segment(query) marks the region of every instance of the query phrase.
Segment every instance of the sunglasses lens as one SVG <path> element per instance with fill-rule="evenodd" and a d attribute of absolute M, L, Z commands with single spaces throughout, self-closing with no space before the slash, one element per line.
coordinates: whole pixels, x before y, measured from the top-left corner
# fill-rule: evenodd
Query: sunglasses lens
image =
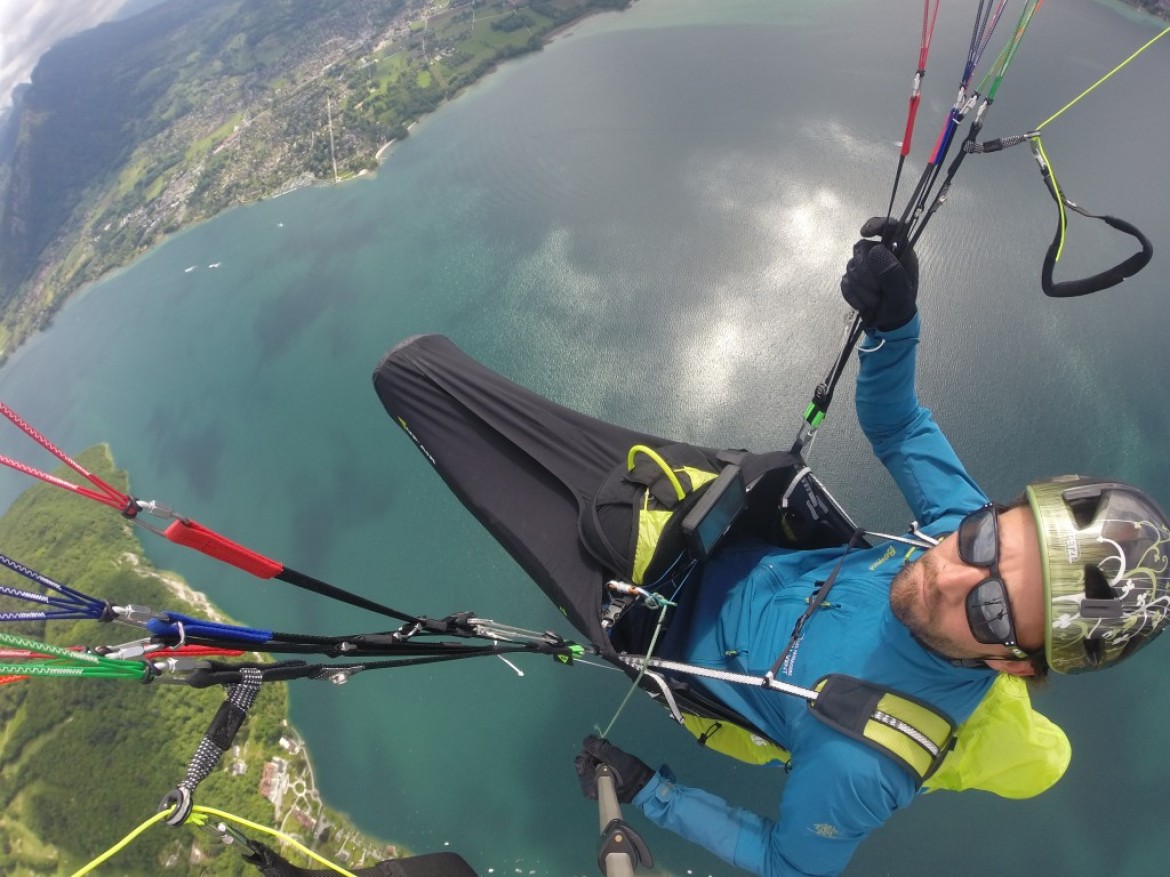
<path fill-rule="evenodd" d="M 958 534 L 958 546 L 961 559 L 968 564 L 978 566 L 989 567 L 997 562 L 998 550 L 998 539 L 996 515 L 993 507 L 988 506 L 965 517 L 960 524 Z"/>
<path fill-rule="evenodd" d="M 1015 636 L 1005 589 L 1002 583 L 996 579 L 988 579 L 972 590 L 966 600 L 966 608 L 969 625 L 976 641 L 986 644 L 1001 644 L 1015 641 Z"/>

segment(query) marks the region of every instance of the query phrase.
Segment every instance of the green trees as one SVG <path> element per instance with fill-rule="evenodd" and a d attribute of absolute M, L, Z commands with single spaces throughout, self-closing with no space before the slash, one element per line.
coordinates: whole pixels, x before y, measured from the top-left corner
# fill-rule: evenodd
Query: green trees
<path fill-rule="evenodd" d="M 510 16 L 499 18 L 493 21 L 491 25 L 492 29 L 505 33 L 509 33 L 524 28 L 531 28 L 533 22 L 523 15 L 517 12 Z"/>

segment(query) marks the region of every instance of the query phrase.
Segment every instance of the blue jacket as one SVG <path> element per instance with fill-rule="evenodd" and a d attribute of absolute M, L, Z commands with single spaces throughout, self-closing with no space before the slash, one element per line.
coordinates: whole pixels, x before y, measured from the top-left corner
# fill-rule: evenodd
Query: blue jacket
<path fill-rule="evenodd" d="M 916 785 L 907 771 L 888 757 L 823 724 L 810 713 L 803 699 L 756 687 L 702 679 L 705 691 L 734 709 L 793 754 L 775 821 L 733 806 L 712 794 L 678 784 L 667 768 L 661 769 L 633 801 L 649 819 L 699 844 L 734 865 L 762 875 L 835 875 L 843 870 L 858 844 L 896 810 L 915 799 Z M 995 673 L 982 669 L 960 669 L 919 645 L 891 612 L 887 591 L 908 552 L 905 545 L 889 542 L 846 555 L 827 601 L 805 625 L 803 637 L 777 678 L 809 688 L 828 672 L 851 675 L 921 698 L 959 723 L 966 719 L 991 687 Z M 698 665 L 757 675 L 767 672 L 785 647 L 815 585 L 827 578 L 842 555 L 842 548 L 800 552 L 740 541 L 725 548 L 706 567 L 689 623 L 671 631 L 663 648 L 670 656 Z M 861 356 L 855 403 L 860 423 L 877 456 L 893 476 L 924 532 L 937 536 L 954 530 L 962 516 L 986 503 L 986 497 L 967 474 L 928 410 L 918 404 L 914 383 L 919 317 L 898 330 L 868 335 Z"/>

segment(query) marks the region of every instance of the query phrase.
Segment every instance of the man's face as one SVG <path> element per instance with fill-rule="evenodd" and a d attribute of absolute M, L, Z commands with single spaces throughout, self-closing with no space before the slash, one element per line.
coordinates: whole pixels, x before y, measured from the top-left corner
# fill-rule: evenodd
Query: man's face
<path fill-rule="evenodd" d="M 890 600 L 893 613 L 926 645 L 948 658 L 1014 659 L 1007 647 L 980 643 L 975 638 L 968 623 L 965 601 L 972 589 L 991 575 L 989 568 L 969 566 L 959 558 L 957 533 L 953 533 L 898 573 L 891 586 Z M 1044 643 L 1044 601 L 1039 546 L 1033 517 L 1028 507 L 1017 507 L 999 515 L 999 573 L 1006 587 L 1019 646 L 1028 653 L 1040 649 Z"/>

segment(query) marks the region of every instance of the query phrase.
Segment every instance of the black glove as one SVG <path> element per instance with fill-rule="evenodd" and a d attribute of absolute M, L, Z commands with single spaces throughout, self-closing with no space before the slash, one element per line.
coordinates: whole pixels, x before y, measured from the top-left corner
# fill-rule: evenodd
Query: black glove
<path fill-rule="evenodd" d="M 861 316 L 863 326 L 884 331 L 896 329 L 906 324 L 916 313 L 916 298 L 918 286 L 918 260 L 912 249 L 907 246 L 903 251 L 900 259 L 886 246 L 879 241 L 862 239 L 854 245 L 853 254 L 841 279 L 841 291 L 844 298 Z M 888 235 L 894 238 L 899 229 L 897 220 L 874 217 L 866 221 L 860 231 L 863 238 Z"/>
<path fill-rule="evenodd" d="M 598 800 L 596 773 L 597 765 L 604 763 L 613 768 L 617 798 L 622 803 L 629 803 L 654 775 L 655 771 L 639 759 L 621 750 L 604 739 L 590 734 L 583 742 L 582 752 L 576 757 L 574 764 L 583 795 L 589 800 Z"/>

